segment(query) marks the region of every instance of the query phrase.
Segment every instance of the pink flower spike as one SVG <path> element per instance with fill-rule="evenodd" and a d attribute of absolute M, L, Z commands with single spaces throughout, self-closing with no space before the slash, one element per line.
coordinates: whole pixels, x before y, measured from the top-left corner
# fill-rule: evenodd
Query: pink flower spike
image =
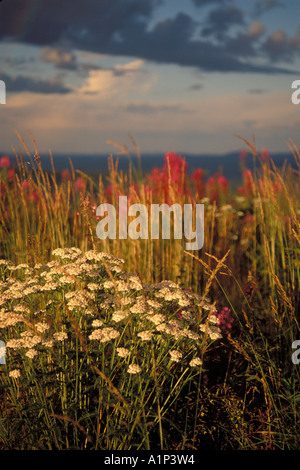
<path fill-rule="evenodd" d="M 7 156 L 5 155 L 1 157 L 0 162 L 0 168 L 9 168 L 10 166 L 10 158 Z"/>
<path fill-rule="evenodd" d="M 83 181 L 81 177 L 80 177 L 76 179 L 74 187 L 76 192 L 80 192 L 83 188 Z"/>
<path fill-rule="evenodd" d="M 267 149 L 265 148 L 263 148 L 261 152 L 261 159 L 264 160 L 268 160 L 270 157 L 270 155 Z"/>
<path fill-rule="evenodd" d="M 30 185 L 30 184 L 29 182 L 25 180 L 24 182 L 23 180 L 21 187 L 22 185 L 22 189 L 29 189 Z"/>
<path fill-rule="evenodd" d="M 71 180 L 71 175 L 69 170 L 68 169 L 64 169 L 61 174 L 62 181 L 67 181 Z"/>

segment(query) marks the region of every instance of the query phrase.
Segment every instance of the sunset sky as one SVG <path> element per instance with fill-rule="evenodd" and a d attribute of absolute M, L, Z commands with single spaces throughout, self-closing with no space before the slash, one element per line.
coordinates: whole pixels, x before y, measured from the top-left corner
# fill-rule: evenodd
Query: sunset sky
<path fill-rule="evenodd" d="M 17 130 L 32 149 L 28 129 L 32 132 L 41 153 L 51 151 L 55 153 L 109 153 L 114 150 L 109 141 L 126 142 L 129 146 L 128 133 L 132 134 L 142 153 L 174 151 L 183 153 L 224 153 L 241 148 L 243 144 L 232 134 L 238 134 L 250 141 L 255 134 L 257 149 L 267 147 L 270 152 L 288 151 L 286 141 L 291 137 L 299 146 L 300 106 L 291 103 L 292 82 L 300 78 L 300 0 L 255 0 L 249 1 L 211 0 L 4 0 L 0 4 L 0 79 L 6 83 L 6 105 L 0 105 L 1 141 L 0 151 L 12 154 L 11 145 L 18 149 L 20 142 L 13 129 Z"/>

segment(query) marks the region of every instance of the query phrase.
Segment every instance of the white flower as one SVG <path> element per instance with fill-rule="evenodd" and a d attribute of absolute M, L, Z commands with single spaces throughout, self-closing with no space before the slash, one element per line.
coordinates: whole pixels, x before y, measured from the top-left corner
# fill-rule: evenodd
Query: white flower
<path fill-rule="evenodd" d="M 220 328 L 216 326 L 211 326 L 204 324 L 203 324 L 199 326 L 199 327 L 201 331 L 206 333 L 209 335 L 210 339 L 215 340 L 221 338 L 222 336 Z"/>
<path fill-rule="evenodd" d="M 49 329 L 51 327 L 46 323 L 38 322 L 40 323 L 36 323 L 35 326 L 38 332 L 42 333 Z"/>
<path fill-rule="evenodd" d="M 19 369 L 15 369 L 9 372 L 9 376 L 13 378 L 19 378 L 21 376 L 20 371 Z"/>
<path fill-rule="evenodd" d="M 63 275 L 65 276 L 60 277 L 60 282 L 64 284 L 73 284 L 75 283 L 75 279 L 72 277 L 67 275 Z"/>
<path fill-rule="evenodd" d="M 148 305 L 153 308 L 160 308 L 161 306 L 162 305 L 158 302 L 154 300 L 148 299 L 150 300 L 147 300 Z"/>
<path fill-rule="evenodd" d="M 141 370 L 140 366 L 139 366 L 135 364 L 130 364 L 127 370 L 128 373 L 131 374 L 136 374 L 141 372 Z"/>
<path fill-rule="evenodd" d="M 112 320 L 116 322 L 119 322 L 126 318 L 129 314 L 130 313 L 126 312 L 119 310 L 120 311 L 115 311 L 112 316 Z"/>
<path fill-rule="evenodd" d="M 63 341 L 68 338 L 67 333 L 62 331 L 63 332 L 58 332 L 53 334 L 54 339 L 58 341 Z"/>
<path fill-rule="evenodd" d="M 144 330 L 146 331 L 139 332 L 137 336 L 139 337 L 144 341 L 148 341 L 152 339 L 153 332 L 150 330 Z"/>
<path fill-rule="evenodd" d="M 87 286 L 88 289 L 92 291 L 98 290 L 101 289 L 101 285 L 99 284 L 93 283 L 89 283 Z"/>
<path fill-rule="evenodd" d="M 174 350 L 170 350 L 172 351 L 169 351 L 171 357 L 170 360 L 175 362 L 179 362 L 182 357 L 182 353 L 180 351 Z"/>
<path fill-rule="evenodd" d="M 215 314 L 211 314 L 209 317 L 209 319 L 210 323 L 215 324 L 215 325 L 219 323 L 219 319 L 218 318 Z"/>
<path fill-rule="evenodd" d="M 99 327 L 103 325 L 103 322 L 101 320 L 97 319 L 96 319 L 92 322 L 92 326 L 95 327 Z"/>
<path fill-rule="evenodd" d="M 52 339 L 47 339 L 42 341 L 42 345 L 46 347 L 51 347 L 49 348 L 53 347 L 53 343 L 54 343 Z"/>
<path fill-rule="evenodd" d="M 190 305 L 190 301 L 188 299 L 184 298 L 180 298 L 178 301 L 178 304 L 183 307 L 189 306 Z"/>
<path fill-rule="evenodd" d="M 186 311 L 182 311 L 181 314 L 182 318 L 186 321 L 190 323 L 195 323 L 195 321 L 194 317 L 190 312 Z"/>
<path fill-rule="evenodd" d="M 7 348 L 18 349 L 23 347 L 23 340 L 21 339 L 10 339 L 6 344 L 6 346 Z"/>
<path fill-rule="evenodd" d="M 197 340 L 196 341 L 199 339 L 199 335 L 195 332 L 190 330 L 185 329 L 183 333 L 184 335 L 185 336 L 193 340 Z"/>
<path fill-rule="evenodd" d="M 26 354 L 27 357 L 31 358 L 31 359 L 37 355 L 37 351 L 34 349 L 29 349 Z"/>
<path fill-rule="evenodd" d="M 63 259 L 67 258 L 68 259 L 76 259 L 82 254 L 81 250 L 75 247 L 70 247 L 72 248 L 67 248 L 61 249 L 63 248 L 58 248 L 52 251 L 52 255 L 57 256 Z"/>
<path fill-rule="evenodd" d="M 202 360 L 199 358 L 197 357 L 193 359 L 190 362 L 190 366 L 192 367 L 201 366 L 202 364 Z"/>
<path fill-rule="evenodd" d="M 120 333 L 112 328 L 108 327 L 109 328 L 98 329 L 93 331 L 91 335 L 89 335 L 89 339 L 94 340 L 100 340 L 100 342 L 104 342 L 109 341 L 112 339 L 114 339 L 120 336 Z"/>
<path fill-rule="evenodd" d="M 157 314 L 153 315 L 147 315 L 147 319 L 152 322 L 156 325 L 157 325 L 164 322 L 165 320 L 165 316 L 161 314 Z"/>
<path fill-rule="evenodd" d="M 134 314 L 143 313 L 147 313 L 149 309 L 145 301 L 141 300 L 139 300 L 130 308 L 130 312 Z"/>
<path fill-rule="evenodd" d="M 118 354 L 119 357 L 123 357 L 124 358 L 128 356 L 129 354 L 129 350 L 125 348 L 119 347 L 121 348 L 117 348 L 116 350 Z"/>
<path fill-rule="evenodd" d="M 103 287 L 109 289 L 114 287 L 114 284 L 111 280 L 107 280 L 103 283 Z"/>

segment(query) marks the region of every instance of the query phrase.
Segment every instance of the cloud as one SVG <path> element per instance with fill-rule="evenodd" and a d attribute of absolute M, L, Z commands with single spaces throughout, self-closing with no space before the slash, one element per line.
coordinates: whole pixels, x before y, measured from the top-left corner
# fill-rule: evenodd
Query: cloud
<path fill-rule="evenodd" d="M 160 4 L 160 0 L 87 0 L 66 0 L 59 2 L 44 0 L 35 4 L 35 8 L 29 7 L 30 2 L 15 0 L 1 4 L 0 29 L 0 41 L 8 38 L 43 47 L 41 55 L 42 60 L 52 64 L 57 68 L 83 72 L 89 69 L 89 64 L 81 65 L 73 51 L 77 50 L 117 56 L 126 56 L 161 63 L 192 67 L 205 71 L 235 72 L 288 73 L 288 70 L 266 62 L 262 66 L 260 58 L 271 59 L 275 56 L 288 56 L 287 46 L 281 50 L 274 46 L 274 38 L 270 37 L 269 41 L 264 43 L 264 48 L 257 47 L 265 28 L 261 23 L 256 22 L 245 32 L 232 33 L 238 26 L 247 27 L 247 14 L 233 2 L 218 0 L 211 1 L 203 0 L 192 0 L 198 8 L 214 3 L 214 9 L 209 12 L 203 23 L 186 13 L 179 12 L 176 16 L 157 22 L 150 28 L 150 21 L 156 9 Z M 261 1 L 256 4 L 258 9 L 274 7 L 274 1 Z M 292 48 L 291 58 L 296 55 L 297 45 L 287 42 Z M 244 59 L 251 56 L 253 60 L 249 63 Z M 115 74 L 128 72 L 115 69 Z"/>
<path fill-rule="evenodd" d="M 195 83 L 197 84 L 192 84 L 189 88 L 190 91 L 198 91 L 203 89 L 204 87 L 204 85 L 199 83 Z"/>
<path fill-rule="evenodd" d="M 57 80 L 40 80 L 24 76 L 19 75 L 19 76 L 12 77 L 5 74 L 4 76 L 2 73 L 1 77 L 5 81 L 7 93 L 12 93 L 31 92 L 41 94 L 67 94 L 73 91 L 70 87 L 64 85 Z"/>
<path fill-rule="evenodd" d="M 129 94 L 142 93 L 147 91 L 151 85 L 152 78 L 143 69 L 144 60 L 134 60 L 124 64 L 116 64 L 113 68 L 93 69 L 89 70 L 88 74 L 83 83 L 77 90 L 78 95 L 97 95 L 97 98 L 102 99 L 108 99 L 111 101 L 115 99 L 124 100 Z M 141 74 L 143 74 L 143 80 L 141 80 Z"/>
<path fill-rule="evenodd" d="M 202 31 L 202 35 L 205 36 L 212 35 L 216 37 L 220 40 L 222 40 L 224 36 L 233 25 L 245 25 L 244 12 L 238 7 L 233 3 L 216 9 L 210 12 L 207 19 L 205 21 L 206 26 Z"/>
<path fill-rule="evenodd" d="M 140 59 L 138 59 L 123 65 L 118 64 L 113 67 L 112 70 L 115 76 L 122 76 L 129 73 L 133 73 L 140 72 L 142 71 L 142 67 L 144 64 L 144 60 Z"/>
<path fill-rule="evenodd" d="M 126 105 L 125 110 L 127 112 L 140 114 L 145 115 L 150 115 L 160 113 L 182 113 L 185 111 L 182 106 L 178 105 L 165 104 L 157 103 L 130 103 Z"/>
<path fill-rule="evenodd" d="M 250 37 L 257 38 L 261 36 L 266 32 L 266 28 L 265 27 L 261 22 L 255 21 L 254 21 L 248 29 L 247 33 Z"/>
<path fill-rule="evenodd" d="M 278 0 L 257 0 L 255 4 L 255 14 L 260 15 L 267 12 L 272 9 L 276 8 L 277 7 L 285 7 L 284 3 Z"/>
<path fill-rule="evenodd" d="M 275 62 L 280 61 L 292 62 L 294 60 L 295 56 L 300 54 L 300 25 L 295 36 L 289 38 L 284 30 L 279 29 L 267 37 L 267 38 L 262 46 L 262 50 L 268 55 L 271 60 Z"/>
<path fill-rule="evenodd" d="M 255 89 L 249 89 L 248 92 L 250 94 L 262 94 L 266 93 L 266 90 L 258 88 L 253 88 Z"/>
<path fill-rule="evenodd" d="M 254 57 L 258 56 L 256 44 L 258 39 L 264 34 L 266 30 L 263 24 L 259 22 L 255 21 L 251 25 L 247 30 L 238 31 L 235 37 L 230 36 L 223 40 L 226 45 L 226 49 L 232 53 L 230 54 L 242 57 Z"/>
<path fill-rule="evenodd" d="M 40 54 L 40 58 L 45 62 L 52 63 L 58 68 L 68 69 L 73 70 L 77 69 L 78 65 L 75 53 L 71 50 L 61 46 L 55 47 L 46 46 L 42 50 Z"/>

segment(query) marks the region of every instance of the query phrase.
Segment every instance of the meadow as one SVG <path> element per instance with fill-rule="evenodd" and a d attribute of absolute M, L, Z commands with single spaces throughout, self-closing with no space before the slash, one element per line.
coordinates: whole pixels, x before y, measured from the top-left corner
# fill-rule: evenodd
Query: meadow
<path fill-rule="evenodd" d="M 35 151 L 32 155 L 20 135 L 21 147 L 14 153 L 18 166 L 12 167 L 9 156 L 0 156 L 0 340 L 5 342 L 5 364 L 0 365 L 0 450 L 7 450 L 276 450 L 299 449 L 300 364 L 293 343 L 300 339 L 299 319 L 300 253 L 300 152 L 292 140 L 287 143 L 297 166 L 276 167 L 267 150 L 258 151 L 253 142 L 239 138 L 243 145 L 239 160 L 242 184 L 235 189 L 220 172 L 207 176 L 201 167 L 189 174 L 184 156 L 167 152 L 160 167 L 147 174 L 143 173 L 141 152 L 132 139 L 133 152 L 138 156 L 139 166 L 133 167 L 129 147 L 115 143 L 117 155 L 108 158 L 108 175 L 95 177 L 75 169 L 72 164 L 61 172 L 43 170 L 37 146 L 32 137 Z M 118 207 L 119 195 L 126 195 L 130 204 L 138 203 L 150 208 L 151 204 L 204 204 L 204 246 L 198 251 L 186 251 L 184 239 L 99 239 L 96 234 L 98 204 L 106 202 Z M 118 154 L 128 155 L 128 171 L 118 170 Z M 246 166 L 249 161 L 255 164 L 253 172 Z"/>

